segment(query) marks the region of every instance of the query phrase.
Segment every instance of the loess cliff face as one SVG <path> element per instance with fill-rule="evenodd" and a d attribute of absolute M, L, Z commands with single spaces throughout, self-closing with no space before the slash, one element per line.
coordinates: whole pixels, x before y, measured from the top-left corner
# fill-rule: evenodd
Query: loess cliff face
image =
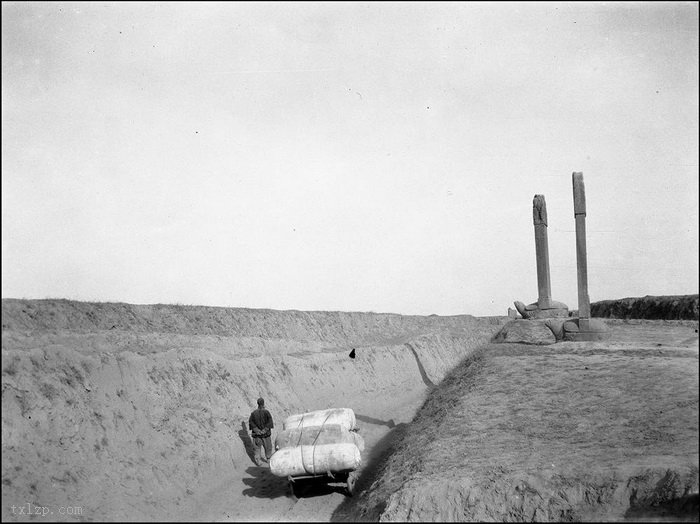
<path fill-rule="evenodd" d="M 247 418 L 259 396 L 265 397 L 279 428 L 286 415 L 330 407 L 352 407 L 360 420 L 381 397 L 386 413 L 406 402 L 417 402 L 459 362 L 499 330 L 508 318 L 428 317 L 367 313 L 281 311 L 165 305 L 138 305 L 47 300 L 2 299 L 2 482 L 3 520 L 15 520 L 8 503 L 80 507 L 98 520 L 183 519 L 198 517 L 184 499 L 219 478 L 250 466 L 251 445 L 247 430 Z M 357 358 L 347 355 L 355 347 Z"/>

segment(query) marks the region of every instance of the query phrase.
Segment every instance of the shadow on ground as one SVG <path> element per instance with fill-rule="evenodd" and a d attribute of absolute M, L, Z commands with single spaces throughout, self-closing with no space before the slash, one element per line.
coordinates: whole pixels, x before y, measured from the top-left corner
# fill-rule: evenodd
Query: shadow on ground
<path fill-rule="evenodd" d="M 323 477 L 318 479 L 312 479 L 296 480 L 295 482 L 296 498 L 308 498 L 328 495 L 334 493 L 346 494 L 346 488 L 347 484 L 344 482 L 329 482 L 327 477 Z"/>
<path fill-rule="evenodd" d="M 242 428 L 238 433 L 241 440 L 245 448 L 246 453 L 252 462 L 255 464 L 255 455 L 256 451 L 254 445 L 250 436 L 247 430 L 245 421 L 242 421 L 241 424 Z"/>
<path fill-rule="evenodd" d="M 626 521 L 667 522 L 698 522 L 698 518 L 700 514 L 699 494 L 691 494 L 669 501 L 661 503 L 655 506 L 648 506 L 631 508 L 625 513 L 624 517 Z"/>
<path fill-rule="evenodd" d="M 246 496 L 251 497 L 272 499 L 284 496 L 290 496 L 290 492 L 287 479 L 273 475 L 267 466 L 246 468 L 246 472 L 251 476 L 242 479 L 244 484 L 248 486 L 242 493 Z"/>
<path fill-rule="evenodd" d="M 330 522 L 337 522 L 377 521 L 384 508 L 373 508 L 369 514 L 359 516 L 359 506 L 357 502 L 362 496 L 363 492 L 369 489 L 379 476 L 387 460 L 391 455 L 395 446 L 402 438 L 408 427 L 408 423 L 400 423 L 396 425 L 391 420 L 382 423 L 392 428 L 377 444 L 373 449 L 372 453 L 367 457 L 366 464 L 356 482 L 354 496 L 346 498 L 336 509 L 331 517 Z"/>
<path fill-rule="evenodd" d="M 393 418 L 388 421 L 384 421 L 376 418 L 358 414 L 355 415 L 357 420 L 367 423 L 378 425 L 384 425 L 390 428 L 394 428 L 396 426 Z"/>

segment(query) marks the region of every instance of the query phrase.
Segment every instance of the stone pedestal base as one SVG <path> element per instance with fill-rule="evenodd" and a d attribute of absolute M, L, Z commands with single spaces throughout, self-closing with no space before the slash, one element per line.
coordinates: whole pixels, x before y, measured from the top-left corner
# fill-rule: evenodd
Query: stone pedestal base
<path fill-rule="evenodd" d="M 611 334 L 604 322 L 598 319 L 583 319 L 575 318 L 567 321 L 563 324 L 563 339 L 567 341 L 598 341 L 610 339 Z"/>
<path fill-rule="evenodd" d="M 568 307 L 563 303 L 555 301 L 549 301 L 548 307 L 541 307 L 537 302 L 527 305 L 517 300 L 514 304 L 517 310 L 524 319 L 536 319 L 559 318 L 568 318 L 569 314 Z"/>
<path fill-rule="evenodd" d="M 515 319 L 505 324 L 498 333 L 494 336 L 493 341 L 499 343 L 515 343 L 539 345 L 547 345 L 556 343 L 556 337 L 552 330 L 547 324 L 550 321 L 545 319 Z"/>

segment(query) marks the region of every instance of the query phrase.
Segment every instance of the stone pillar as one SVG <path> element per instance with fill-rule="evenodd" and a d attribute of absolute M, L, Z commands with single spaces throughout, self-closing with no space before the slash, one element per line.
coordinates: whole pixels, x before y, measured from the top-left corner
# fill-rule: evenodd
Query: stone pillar
<path fill-rule="evenodd" d="M 577 272 L 578 290 L 578 307 L 579 329 L 583 331 L 587 331 L 589 326 L 590 312 L 590 300 L 588 294 L 587 271 L 586 230 L 585 226 L 586 210 L 585 189 L 583 178 L 583 173 L 575 171 L 572 175 L 576 241 Z"/>
<path fill-rule="evenodd" d="M 585 225 L 586 213 L 585 187 L 583 180 L 583 173 L 575 171 L 572 175 L 574 210 L 576 233 L 577 277 L 578 285 L 578 318 L 563 323 L 564 340 L 581 341 L 589 341 L 604 340 L 609 338 L 610 334 L 607 327 L 603 321 L 590 318 L 590 301 L 588 293 L 587 268 L 586 231 Z"/>
<path fill-rule="evenodd" d="M 537 270 L 538 292 L 538 305 L 539 309 L 547 309 L 551 308 L 551 288 L 549 258 L 548 248 L 547 223 L 547 217 L 546 204 L 544 195 L 535 195 L 533 199 L 533 221 L 535 233 L 536 264 Z"/>
<path fill-rule="evenodd" d="M 562 303 L 551 299 L 551 292 L 550 273 L 547 232 L 548 224 L 546 206 L 544 195 L 535 195 L 533 199 L 533 221 L 535 232 L 535 243 L 538 289 L 538 301 L 527 305 L 519 301 L 514 302 L 516 309 L 524 319 L 537 319 L 564 318 L 568 317 L 568 307 Z"/>

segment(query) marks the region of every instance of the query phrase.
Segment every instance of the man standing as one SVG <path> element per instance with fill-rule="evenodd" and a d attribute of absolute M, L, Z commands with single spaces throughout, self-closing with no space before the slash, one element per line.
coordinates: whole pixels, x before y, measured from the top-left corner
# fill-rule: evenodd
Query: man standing
<path fill-rule="evenodd" d="M 258 408 L 252 412 L 249 418 L 249 429 L 251 430 L 256 450 L 254 458 L 256 465 L 260 466 L 261 462 L 268 462 L 273 452 L 272 447 L 271 430 L 274 426 L 272 417 L 270 413 L 264 406 L 264 398 L 257 399 Z"/>

